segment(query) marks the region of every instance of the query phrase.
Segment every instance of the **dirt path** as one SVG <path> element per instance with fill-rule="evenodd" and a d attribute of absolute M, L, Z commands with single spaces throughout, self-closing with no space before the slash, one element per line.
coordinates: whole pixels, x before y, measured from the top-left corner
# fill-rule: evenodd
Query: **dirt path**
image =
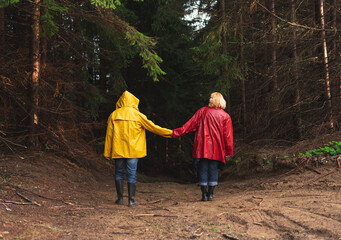
<path fill-rule="evenodd" d="M 138 183 L 136 198 L 140 205 L 136 207 L 114 204 L 115 196 L 114 182 L 112 178 L 99 182 L 83 170 L 73 168 L 57 162 L 47 166 L 39 161 L 23 163 L 12 161 L 1 162 L 2 177 L 0 187 L 0 239 L 337 239 L 341 239 L 341 173 L 335 166 L 319 168 L 320 174 L 308 170 L 304 172 L 260 177 L 256 176 L 242 181 L 231 180 L 220 183 L 215 192 L 213 202 L 200 202 L 200 188 L 194 184 L 182 184 L 171 182 Z M 26 202 L 17 193 L 41 205 L 16 205 L 7 201 Z M 127 192 L 125 188 L 125 204 L 127 201 Z"/>

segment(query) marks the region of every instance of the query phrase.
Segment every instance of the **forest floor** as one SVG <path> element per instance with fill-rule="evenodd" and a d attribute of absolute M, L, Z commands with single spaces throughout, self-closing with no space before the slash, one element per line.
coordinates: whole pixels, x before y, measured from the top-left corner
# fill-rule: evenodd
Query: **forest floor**
<path fill-rule="evenodd" d="M 141 177 L 137 185 L 136 199 L 140 204 L 135 207 L 127 207 L 127 190 L 125 185 L 124 201 L 126 205 L 115 205 L 116 195 L 112 169 L 105 164 L 94 172 L 90 172 L 63 158 L 54 154 L 41 154 L 35 153 L 22 158 L 7 156 L 0 159 L 0 239 L 242 239 L 341 239 L 341 169 L 338 165 L 339 159 L 334 158 L 317 168 L 288 169 L 276 172 L 253 173 L 246 177 L 225 177 L 216 188 L 213 201 L 205 202 L 199 201 L 201 197 L 200 188 L 195 184 L 183 184 L 175 181 Z"/>

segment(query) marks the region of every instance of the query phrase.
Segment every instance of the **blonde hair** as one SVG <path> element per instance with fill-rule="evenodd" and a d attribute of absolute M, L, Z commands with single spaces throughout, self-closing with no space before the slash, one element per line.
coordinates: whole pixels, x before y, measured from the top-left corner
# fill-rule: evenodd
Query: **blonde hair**
<path fill-rule="evenodd" d="M 225 109 L 226 107 L 226 102 L 221 93 L 217 92 L 213 92 L 211 95 L 210 99 L 209 100 L 209 105 L 207 105 L 211 108 L 216 107 L 222 108 L 220 109 Z"/>

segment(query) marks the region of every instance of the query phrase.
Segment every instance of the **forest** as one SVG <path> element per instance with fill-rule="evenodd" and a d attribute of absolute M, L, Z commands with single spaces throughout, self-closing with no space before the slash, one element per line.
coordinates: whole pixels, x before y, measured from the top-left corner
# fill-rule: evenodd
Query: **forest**
<path fill-rule="evenodd" d="M 275 145 L 282 142 L 293 143 L 339 130 L 341 103 L 340 30 L 340 0 L 322 1 L 262 1 L 258 0 L 242 1 L 213 1 L 209 0 L 187 1 L 164 0 L 122 1 L 103 0 L 75 1 L 38 0 L 32 1 L 6 0 L 0 6 L 1 58 L 0 145 L 2 152 L 18 154 L 28 149 L 42 152 L 51 151 L 60 152 L 80 164 L 74 157 L 68 142 L 88 144 L 100 154 L 102 150 L 107 118 L 115 108 L 115 103 L 124 90 L 128 90 L 140 99 L 140 111 L 157 124 L 172 129 L 179 127 L 189 119 L 198 108 L 207 104 L 210 93 L 216 91 L 221 92 L 227 100 L 227 111 L 233 120 L 234 136 L 238 145 L 269 141 Z M 148 139 L 149 161 L 144 163 L 166 169 L 182 167 L 191 160 L 192 136 L 184 137 L 180 140 L 166 140 L 149 134 Z"/>
<path fill-rule="evenodd" d="M 252 239 L 341 239 L 340 183 L 341 153 L 341 0 L 84 0 L 0 0 L 0 239 Z M 227 103 L 226 111 L 232 118 L 235 155 L 228 158 L 227 168 L 219 173 L 220 180 L 213 203 L 201 203 L 192 166 L 193 132 L 178 139 L 164 138 L 147 132 L 147 156 L 139 161 L 137 196 L 140 205 L 127 211 L 127 206 L 115 205 L 114 163 L 105 159 L 103 153 L 108 117 L 115 109 L 117 100 L 126 89 L 140 99 L 139 110 L 157 125 L 170 129 L 181 127 L 200 108 L 207 105 L 212 92 L 221 92 Z"/>

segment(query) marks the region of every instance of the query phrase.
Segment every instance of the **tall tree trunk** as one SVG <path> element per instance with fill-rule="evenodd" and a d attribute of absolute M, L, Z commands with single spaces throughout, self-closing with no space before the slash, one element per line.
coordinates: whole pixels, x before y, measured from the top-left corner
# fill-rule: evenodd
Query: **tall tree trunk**
<path fill-rule="evenodd" d="M 272 14 L 271 19 L 272 40 L 271 60 L 272 66 L 272 77 L 273 89 L 276 91 L 278 91 L 278 85 L 277 66 L 277 37 L 276 28 L 277 22 L 276 24 L 275 9 L 275 0 L 271 0 L 271 3 L 270 10 Z"/>
<path fill-rule="evenodd" d="M 333 41 L 332 48 L 333 58 L 335 58 L 337 54 L 336 55 L 337 47 L 337 0 L 333 0 L 332 21 L 332 28 L 334 31 Z"/>
<path fill-rule="evenodd" d="M 41 51 L 40 62 L 40 75 L 43 75 L 47 64 L 47 58 L 48 44 L 48 40 L 46 27 L 46 23 L 42 23 L 40 27 L 42 30 L 42 35 L 40 38 Z M 41 8 L 42 15 L 43 14 L 45 14 L 46 8 Z M 46 0 L 41 0 L 41 4 L 44 5 L 46 4 Z"/>
<path fill-rule="evenodd" d="M 45 70 L 47 63 L 47 54 L 48 44 L 48 40 L 46 36 L 43 36 L 41 39 L 41 60 L 40 58 L 41 66 L 40 71 L 42 74 Z"/>
<path fill-rule="evenodd" d="M 297 135 L 298 139 L 301 139 L 303 134 L 302 133 L 302 128 L 301 107 L 301 95 L 299 79 L 297 64 L 298 64 L 297 46 L 296 27 L 293 27 L 292 38 L 292 47 L 293 65 L 294 65 L 293 70 L 293 74 L 296 85 L 295 94 L 295 101 L 294 105 L 297 130 Z M 291 0 L 291 22 L 296 22 L 296 17 L 295 0 Z"/>
<path fill-rule="evenodd" d="M 31 101 L 32 99 L 31 112 L 31 120 L 30 139 L 31 147 L 36 148 L 39 143 L 36 135 L 38 127 L 39 117 L 38 119 L 39 95 L 39 86 L 40 64 L 40 58 L 39 53 L 40 46 L 39 39 L 40 17 L 40 0 L 33 0 L 33 15 L 32 26 L 33 30 L 32 39 L 32 46 L 31 44 L 32 52 L 32 73 L 31 77 L 32 91 Z"/>
<path fill-rule="evenodd" d="M 272 75 L 271 73 L 272 83 L 272 88 L 271 95 L 273 100 L 271 104 L 271 107 L 272 111 L 277 112 L 279 109 L 280 103 L 279 88 L 278 84 L 277 63 L 277 33 L 276 26 L 277 28 L 277 23 L 275 15 L 276 14 L 275 9 L 275 0 L 271 0 L 270 5 L 270 10 L 272 14 L 271 19 L 271 28 L 272 40 L 271 57 Z"/>
<path fill-rule="evenodd" d="M 241 86 L 242 106 L 242 112 L 243 134 L 244 138 L 246 135 L 246 124 L 247 120 L 246 111 L 246 102 L 245 83 L 245 65 L 244 60 L 245 62 L 244 55 L 244 44 L 243 21 L 243 5 L 241 0 L 240 4 L 239 15 L 239 31 L 240 45 L 240 57 L 241 77 Z"/>
<path fill-rule="evenodd" d="M 222 44 L 221 50 L 223 56 L 227 56 L 227 42 L 226 35 L 227 31 L 226 26 L 226 19 L 225 4 L 225 0 L 220 0 L 220 4 L 219 8 L 220 10 L 220 14 L 221 20 L 223 25 L 221 34 Z M 232 112 L 231 111 L 230 96 L 229 91 L 228 89 L 226 93 L 227 109 L 228 113 Z M 223 76 L 227 74 L 227 66 L 225 63 L 221 70 L 221 76 Z"/>
<path fill-rule="evenodd" d="M 334 30 L 333 43 L 332 49 L 334 66 L 336 70 L 338 66 L 337 59 L 338 52 L 337 51 L 337 36 L 338 38 L 337 29 L 337 11 L 338 7 L 337 4 L 337 0 L 333 0 L 333 11 L 332 13 L 333 17 L 332 22 L 332 26 Z M 336 96 L 339 96 L 337 100 L 336 98 L 335 101 L 336 106 L 339 106 L 341 103 L 341 74 L 337 71 L 338 74 L 335 76 L 334 87 L 335 85 L 335 90 L 334 92 Z"/>
<path fill-rule="evenodd" d="M 105 96 L 107 87 L 107 75 L 109 72 L 107 67 L 105 66 L 110 66 L 110 61 L 109 63 L 108 58 L 104 53 L 104 48 L 103 43 L 102 45 L 100 41 L 100 53 L 99 51 L 100 64 L 99 68 L 100 72 L 99 84 L 100 94 L 103 96 Z M 104 104 L 101 104 L 99 109 L 100 115 L 99 115 L 101 120 L 105 120 L 107 117 L 107 113 L 105 112 L 106 108 L 105 108 Z"/>
<path fill-rule="evenodd" d="M 5 10 L 4 8 L 0 8 L 0 75 L 1 73 L 3 68 L 6 68 L 5 63 L 6 63 L 5 58 L 6 50 L 5 52 L 6 46 L 6 40 L 5 36 L 6 32 L 5 25 Z M 8 97 L 5 93 L 4 95 L 0 97 L 0 101 L 2 106 L 4 107 L 3 110 L 2 114 L 4 114 L 3 116 L 3 120 L 4 120 L 2 129 L 6 131 L 10 117 L 10 109 L 8 108 L 10 105 L 8 102 Z"/>
<path fill-rule="evenodd" d="M 330 79 L 329 68 L 328 51 L 326 39 L 325 23 L 324 8 L 324 0 L 318 0 L 319 5 L 320 21 L 320 25 L 322 30 L 321 33 L 322 46 L 323 54 L 324 71 L 325 75 L 325 80 L 324 78 L 325 84 L 325 92 L 327 100 L 327 109 L 329 121 L 329 125 L 332 130 L 334 127 L 333 117 L 332 108 L 331 96 Z"/>
<path fill-rule="evenodd" d="M 5 37 L 5 10 L 4 8 L 0 8 L 0 62 L 1 66 L 3 66 L 5 62 L 4 60 L 6 40 Z"/>

